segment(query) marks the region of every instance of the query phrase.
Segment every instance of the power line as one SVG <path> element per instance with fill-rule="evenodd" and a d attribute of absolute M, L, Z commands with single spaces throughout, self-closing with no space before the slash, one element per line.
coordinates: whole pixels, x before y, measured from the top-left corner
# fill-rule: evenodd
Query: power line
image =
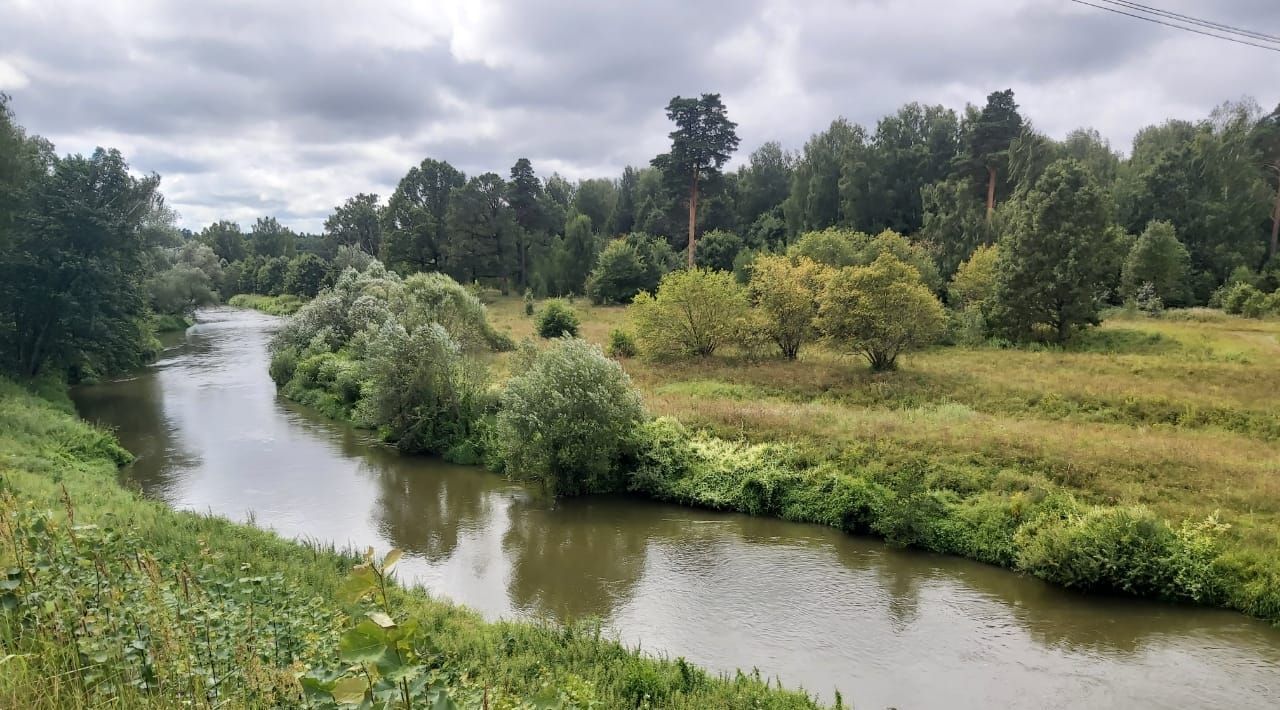
<path fill-rule="evenodd" d="M 1217 34 L 1144 15 L 1127 12 L 1116 8 L 1096 4 L 1082 0 L 1069 0 L 1074 3 L 1150 22 L 1157 24 L 1198 34 L 1205 36 L 1276 52 L 1280 52 L 1280 47 L 1256 43 L 1234 37 Z"/>
<path fill-rule="evenodd" d="M 1280 36 L 1272 35 L 1213 21 L 1165 10 L 1129 0 L 1100 0 L 1109 5 L 1118 5 L 1144 13 L 1153 14 L 1172 19 L 1186 22 L 1214 30 L 1269 42 L 1280 42 Z"/>

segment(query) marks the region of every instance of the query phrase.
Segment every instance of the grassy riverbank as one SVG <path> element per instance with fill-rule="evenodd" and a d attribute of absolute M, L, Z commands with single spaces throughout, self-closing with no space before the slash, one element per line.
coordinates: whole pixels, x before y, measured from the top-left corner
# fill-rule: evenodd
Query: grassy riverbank
<path fill-rule="evenodd" d="M 305 692 L 310 707 L 333 707 L 334 697 L 355 699 L 376 678 L 375 690 L 397 699 L 401 690 L 417 694 L 421 707 L 443 692 L 461 707 L 571 707 L 815 707 L 806 696 L 774 689 L 752 676 L 718 679 L 682 662 L 654 659 L 602 638 L 593 627 L 484 622 L 475 613 L 430 597 L 425 591 L 389 588 L 384 598 L 351 556 L 286 541 L 269 532 L 215 518 L 171 510 L 118 486 L 115 468 L 130 458 L 112 437 L 77 420 L 66 399 L 44 399 L 8 381 L 0 380 L 0 570 L 0 597 L 9 613 L 0 619 L 0 707 L 47 708 L 106 707 L 241 707 L 298 706 Z"/>
<path fill-rule="evenodd" d="M 289 294 L 274 296 L 255 294 L 245 294 L 241 293 L 231 297 L 227 303 L 233 307 L 254 309 L 271 315 L 284 316 L 292 315 L 308 301 L 304 298 Z"/>
<path fill-rule="evenodd" d="M 897 372 L 871 373 L 862 362 L 813 347 L 796 362 L 746 359 L 731 352 L 700 360 L 658 364 L 630 358 L 623 363 L 651 412 L 678 420 L 695 434 L 670 436 L 669 449 L 683 452 L 632 484 L 639 493 L 679 502 L 815 522 L 1020 569 L 1065 586 L 1226 606 L 1269 620 L 1280 619 L 1280 324 L 1202 310 L 1170 313 L 1162 319 L 1114 317 L 1067 349 L 940 348 L 906 357 Z M 603 345 L 612 329 L 628 327 L 625 309 L 594 307 L 579 301 L 582 337 Z M 495 327 L 517 339 L 532 335 L 533 325 L 517 299 L 503 299 L 489 307 Z M 510 355 L 493 355 L 495 371 L 505 371 Z"/>

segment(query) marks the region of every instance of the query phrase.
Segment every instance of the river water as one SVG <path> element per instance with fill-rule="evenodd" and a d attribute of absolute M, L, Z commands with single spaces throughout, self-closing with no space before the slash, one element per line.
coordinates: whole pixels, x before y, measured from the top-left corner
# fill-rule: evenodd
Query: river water
<path fill-rule="evenodd" d="M 1280 708 L 1280 630 L 1235 613 L 1070 593 L 1011 572 L 966 560 L 898 549 L 822 527 L 617 498 L 552 501 L 489 472 L 396 453 L 359 432 L 278 398 L 267 374 L 266 344 L 279 319 L 249 311 L 212 308 L 151 367 L 130 379 L 78 389 L 73 393 L 82 416 L 113 428 L 138 460 L 120 474 L 127 482 L 173 506 L 247 520 L 291 537 L 407 552 L 398 574 L 494 618 L 599 618 L 625 642 L 722 671 L 757 668 L 766 676 L 831 699 L 836 689 L 860 708 Z"/>

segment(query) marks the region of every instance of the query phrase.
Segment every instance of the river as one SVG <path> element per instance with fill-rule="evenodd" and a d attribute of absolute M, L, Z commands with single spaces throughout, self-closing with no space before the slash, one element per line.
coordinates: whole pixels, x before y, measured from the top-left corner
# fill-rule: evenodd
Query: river
<path fill-rule="evenodd" d="M 196 325 L 170 343 L 157 363 L 132 378 L 76 389 L 73 397 L 82 416 L 113 428 L 138 460 L 120 473 L 125 482 L 173 506 L 254 522 L 290 537 L 407 552 L 398 574 L 493 618 L 599 618 L 625 642 L 726 672 L 754 668 L 790 687 L 802 687 L 830 700 L 836 688 L 860 708 L 1273 708 L 1280 705 L 1280 630 L 1232 612 L 1075 594 L 1008 571 L 966 560 L 899 549 L 822 527 L 611 497 L 553 501 L 484 470 L 399 455 L 362 433 L 277 397 L 267 373 L 267 342 L 279 319 L 249 311 L 220 308 L 200 312 Z"/>

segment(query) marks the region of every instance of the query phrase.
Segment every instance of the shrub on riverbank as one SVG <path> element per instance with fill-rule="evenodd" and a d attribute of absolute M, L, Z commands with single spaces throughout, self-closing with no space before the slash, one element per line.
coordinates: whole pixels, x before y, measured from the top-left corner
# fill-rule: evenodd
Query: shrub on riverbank
<path fill-rule="evenodd" d="M 1142 507 L 1089 505 L 1068 494 L 1037 491 L 963 493 L 945 482 L 946 473 L 928 466 L 887 469 L 872 462 L 856 464 L 818 457 L 793 445 L 736 443 L 704 435 L 692 435 L 675 420 L 661 417 L 641 427 L 628 483 L 631 491 L 669 502 L 828 525 L 853 533 L 874 533 L 898 544 L 964 556 L 1021 570 L 1065 587 L 1228 606 L 1276 621 L 1277 593 L 1267 561 L 1255 558 L 1251 566 L 1238 566 L 1224 552 L 1219 541 L 1226 528 L 1214 519 L 1175 527 Z"/>
<path fill-rule="evenodd" d="M 654 659 L 602 636 L 598 626 L 487 622 L 467 610 L 391 584 L 375 603 L 365 596 L 373 571 L 353 556 L 284 540 L 268 531 L 166 507 L 116 485 L 115 466 L 130 458 L 111 436 L 75 419 L 68 403 L 52 404 L 5 380 L 0 384 L 0 571 L 0 600 L 10 612 L 0 616 L 0 706 L 54 710 L 69 707 L 328 707 L 357 705 L 371 688 L 393 708 L 403 707 L 406 689 L 417 707 L 556 707 L 722 707 L 817 708 L 805 695 L 775 689 L 750 674 L 720 679 L 684 662 Z M 394 659 L 386 653 L 393 636 L 414 641 L 413 654 Z"/>
<path fill-rule="evenodd" d="M 538 353 L 527 371 L 518 374 L 507 383 L 496 419 L 494 460 L 511 476 L 539 481 L 556 494 L 565 495 L 616 491 L 622 489 L 623 465 L 636 426 L 645 418 L 640 399 L 619 364 L 605 356 L 598 347 L 573 338 L 562 338 L 548 349 Z"/>

